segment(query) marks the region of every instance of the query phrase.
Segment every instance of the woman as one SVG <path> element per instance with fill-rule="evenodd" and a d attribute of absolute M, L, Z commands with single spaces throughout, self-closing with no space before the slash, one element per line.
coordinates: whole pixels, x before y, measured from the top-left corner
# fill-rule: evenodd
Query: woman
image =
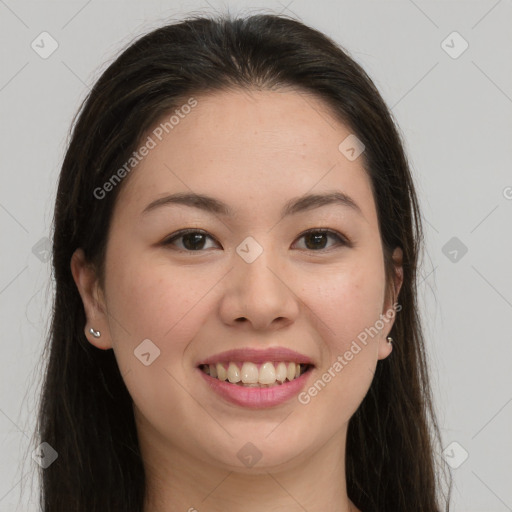
<path fill-rule="evenodd" d="M 367 74 L 339 47 L 321 33 L 285 16 L 258 15 L 242 19 L 194 18 L 153 31 L 132 44 L 104 71 L 81 108 L 62 167 L 55 208 L 53 257 L 56 291 L 49 345 L 50 354 L 38 420 L 40 436 L 59 456 L 42 474 L 42 511 L 225 511 L 294 510 L 346 512 L 448 511 L 449 496 L 443 499 L 435 459 L 440 435 L 433 408 L 416 295 L 416 269 L 422 235 L 418 202 L 401 141 L 387 107 Z"/>

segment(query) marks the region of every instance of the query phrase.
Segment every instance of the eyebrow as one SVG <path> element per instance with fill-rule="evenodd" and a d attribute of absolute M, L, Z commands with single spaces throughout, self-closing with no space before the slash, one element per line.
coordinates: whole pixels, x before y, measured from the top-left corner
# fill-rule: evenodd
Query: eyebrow
<path fill-rule="evenodd" d="M 203 194 L 191 193 L 175 193 L 158 199 L 152 202 L 145 207 L 142 213 L 144 215 L 161 207 L 175 204 L 179 204 L 199 209 L 211 213 L 228 217 L 234 215 L 234 211 L 225 203 L 215 198 Z M 307 194 L 303 196 L 289 200 L 282 209 L 281 214 L 281 219 L 291 215 L 307 211 L 331 204 L 347 207 L 364 217 L 361 209 L 351 197 L 339 191 L 333 191 L 328 193 L 318 194 Z"/>

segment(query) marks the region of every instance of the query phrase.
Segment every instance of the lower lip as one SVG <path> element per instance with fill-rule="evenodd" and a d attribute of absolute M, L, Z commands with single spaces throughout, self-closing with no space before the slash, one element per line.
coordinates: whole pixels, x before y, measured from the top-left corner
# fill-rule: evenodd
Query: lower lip
<path fill-rule="evenodd" d="M 312 370 L 311 368 L 299 377 L 291 381 L 282 384 L 267 388 L 249 387 L 241 386 L 217 379 L 210 376 L 198 368 L 197 369 L 211 389 L 226 400 L 237 405 L 248 408 L 261 409 L 279 405 L 289 400 L 300 393 L 305 386 L 307 380 Z"/>

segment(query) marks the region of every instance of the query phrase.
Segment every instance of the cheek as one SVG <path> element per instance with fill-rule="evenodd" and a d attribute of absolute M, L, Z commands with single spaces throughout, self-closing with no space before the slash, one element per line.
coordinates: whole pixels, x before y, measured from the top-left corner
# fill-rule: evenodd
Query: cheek
<path fill-rule="evenodd" d="M 157 262 L 148 257 L 138 257 L 134 255 L 126 255 L 116 258 L 113 251 L 110 267 L 107 271 L 109 276 L 107 285 L 109 306 L 116 312 L 118 317 L 126 323 L 126 330 L 135 335 L 140 336 L 160 338 L 180 319 L 197 299 L 195 291 L 198 286 L 188 278 L 188 273 L 175 268 L 172 272 L 167 265 Z"/>
<path fill-rule="evenodd" d="M 201 321 L 206 315 L 201 299 L 215 281 L 211 275 L 209 283 L 204 279 L 190 279 L 194 273 L 190 270 L 170 269 L 168 265 L 159 264 L 143 258 L 124 257 L 115 259 L 109 270 L 107 285 L 111 332 L 116 360 L 126 385 L 135 403 L 150 418 L 156 410 L 162 412 L 162 404 L 165 404 L 166 422 L 170 416 L 183 417 L 182 405 L 187 403 L 187 395 L 179 384 L 187 379 L 187 372 L 183 365 L 187 348 L 201 327 Z M 144 363 L 142 358 L 144 353 L 149 353 L 149 365 Z"/>
<path fill-rule="evenodd" d="M 302 398 L 309 418 L 316 418 L 315 423 L 320 429 L 322 424 L 331 424 L 334 429 L 350 419 L 364 398 L 371 384 L 378 359 L 377 336 L 370 330 L 376 323 L 381 312 L 384 289 L 384 274 L 377 261 L 373 260 L 371 264 L 367 261 L 338 272 L 332 275 L 327 284 L 311 287 L 307 297 L 307 305 L 321 317 L 321 330 L 325 351 L 322 367 L 318 369 L 317 374 L 310 387 L 305 389 Z M 333 423 L 332 412 L 336 410 L 336 419 Z"/>
<path fill-rule="evenodd" d="M 317 279 L 308 277 L 308 282 L 302 287 L 304 301 L 317 315 L 322 321 L 323 326 L 322 331 L 324 338 L 328 343 L 332 359 L 349 349 L 352 341 L 376 323 L 382 310 L 384 291 L 384 269 L 378 258 L 374 257 L 367 258 L 355 255 L 354 261 L 333 270 L 327 275 L 318 275 Z"/>
<path fill-rule="evenodd" d="M 132 255 L 112 259 L 113 264 L 108 268 L 107 301 L 112 320 L 110 324 L 114 348 L 119 365 L 126 371 L 139 363 L 132 355 L 142 341 L 148 339 L 160 350 L 157 362 L 161 365 L 178 369 L 176 361 L 183 362 L 186 349 L 210 314 L 213 306 L 205 295 L 219 280 L 218 275 L 211 271 L 203 275 L 191 266 L 184 268 L 172 266 L 167 262 L 156 261 L 149 256 L 137 258 Z"/>

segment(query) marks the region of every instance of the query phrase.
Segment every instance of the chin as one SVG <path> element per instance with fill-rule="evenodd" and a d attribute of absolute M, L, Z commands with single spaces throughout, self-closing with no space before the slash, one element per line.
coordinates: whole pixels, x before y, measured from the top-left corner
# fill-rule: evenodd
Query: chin
<path fill-rule="evenodd" d="M 285 445 L 281 442 L 272 442 L 268 439 L 262 438 L 261 442 L 253 438 L 253 442 L 248 440 L 235 442 L 228 448 L 220 453 L 210 454 L 214 464 L 221 466 L 226 470 L 249 475 L 258 475 L 270 472 L 277 472 L 289 469 L 301 463 L 306 457 L 304 447 Z"/>

